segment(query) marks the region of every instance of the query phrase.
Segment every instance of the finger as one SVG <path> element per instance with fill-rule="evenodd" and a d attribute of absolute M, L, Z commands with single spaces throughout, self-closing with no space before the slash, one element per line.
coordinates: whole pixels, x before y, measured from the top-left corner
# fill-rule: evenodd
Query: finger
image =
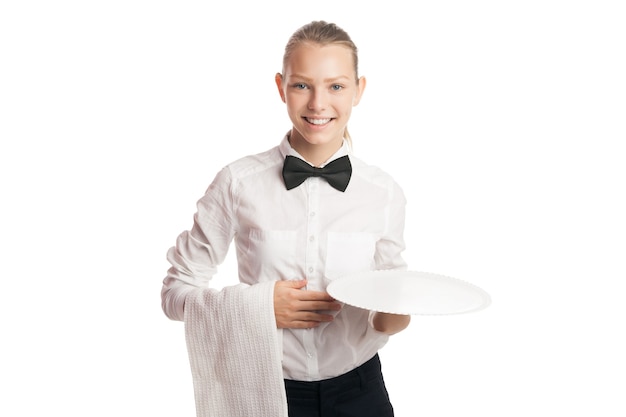
<path fill-rule="evenodd" d="M 298 304 L 298 310 L 303 311 L 308 311 L 329 310 L 338 311 L 342 309 L 342 304 L 335 301 L 311 301 L 301 300 Z"/>
<path fill-rule="evenodd" d="M 294 318 L 291 322 L 289 327 L 298 328 L 303 328 L 318 327 L 321 323 L 325 323 L 333 321 L 334 317 L 331 315 L 316 313 L 308 313 L 306 314 L 299 314 L 298 318 Z"/>
<path fill-rule="evenodd" d="M 326 314 L 315 311 L 301 311 L 294 316 L 294 321 L 322 322 L 329 322 L 334 320 L 334 315 Z"/>
<path fill-rule="evenodd" d="M 299 299 L 305 301 L 328 301 L 333 302 L 336 300 L 326 292 L 320 291 L 304 291 L 299 295 Z"/>
<path fill-rule="evenodd" d="M 321 323 L 316 321 L 295 321 L 290 323 L 284 328 L 301 329 L 309 329 L 319 327 Z"/>
<path fill-rule="evenodd" d="M 294 280 L 276 281 L 275 286 L 298 289 L 304 288 L 307 284 L 307 280 L 305 279 L 301 279 L 303 280 Z"/>

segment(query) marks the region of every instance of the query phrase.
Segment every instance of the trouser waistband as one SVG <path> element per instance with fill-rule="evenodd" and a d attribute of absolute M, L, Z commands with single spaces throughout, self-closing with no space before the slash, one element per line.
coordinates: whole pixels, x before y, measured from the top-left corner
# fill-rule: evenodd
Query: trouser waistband
<path fill-rule="evenodd" d="M 290 386 L 303 388 L 303 387 L 308 386 L 312 389 L 329 384 L 334 385 L 342 385 L 347 384 L 353 386 L 358 379 L 361 383 L 377 378 L 381 377 L 381 362 L 377 353 L 373 357 L 363 364 L 353 370 L 339 376 L 327 379 L 316 381 L 298 381 L 285 379 L 285 383 L 288 387 Z"/>

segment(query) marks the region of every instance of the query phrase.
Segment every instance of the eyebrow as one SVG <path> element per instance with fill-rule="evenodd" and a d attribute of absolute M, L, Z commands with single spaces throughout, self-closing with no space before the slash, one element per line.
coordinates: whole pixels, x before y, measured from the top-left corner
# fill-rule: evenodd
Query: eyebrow
<path fill-rule="evenodd" d="M 343 75 L 335 77 L 322 80 L 327 83 L 342 80 L 346 80 L 351 81 L 352 79 L 353 78 Z M 307 82 L 311 82 L 312 80 L 311 78 L 295 73 L 287 75 L 291 78 L 296 78 L 301 79 Z"/>

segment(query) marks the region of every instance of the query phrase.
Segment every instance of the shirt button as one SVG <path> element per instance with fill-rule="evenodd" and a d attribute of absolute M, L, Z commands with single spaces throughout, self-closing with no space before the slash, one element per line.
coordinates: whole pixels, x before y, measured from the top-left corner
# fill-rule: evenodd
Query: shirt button
<path fill-rule="evenodd" d="M 311 212 L 310 215 L 310 217 L 313 217 L 317 214 L 315 212 Z"/>
<path fill-rule="evenodd" d="M 312 273 L 314 270 L 314 268 L 313 267 L 309 267 L 308 270 L 308 272 Z"/>
<path fill-rule="evenodd" d="M 310 236 L 309 239 L 310 242 L 312 242 L 316 239 L 315 238 L 314 236 Z"/>

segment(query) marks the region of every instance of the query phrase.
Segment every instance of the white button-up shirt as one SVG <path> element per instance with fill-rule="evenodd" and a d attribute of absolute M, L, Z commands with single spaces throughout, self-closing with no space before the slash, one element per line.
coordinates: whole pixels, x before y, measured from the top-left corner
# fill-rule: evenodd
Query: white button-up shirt
<path fill-rule="evenodd" d="M 328 162 L 348 154 L 353 167 L 352 177 L 345 193 L 334 189 L 322 178 L 312 177 L 296 188 L 287 191 L 282 178 L 282 167 L 286 154 L 302 158 L 290 145 L 286 135 L 279 146 L 260 154 L 245 157 L 230 164 L 221 170 L 198 203 L 192 229 L 181 234 L 166 256 L 171 265 L 163 287 L 163 310 L 173 320 L 182 320 L 185 295 L 198 287 L 206 287 L 233 242 L 237 257 L 239 281 L 250 285 L 266 281 L 308 279 L 307 290 L 324 291 L 331 281 L 343 275 L 360 271 L 382 269 L 407 269 L 401 254 L 404 248 L 405 197 L 400 187 L 388 174 L 355 158 L 346 143 Z M 306 381 L 335 377 L 351 370 L 368 360 L 387 342 L 389 337 L 371 328 L 369 311 L 345 305 L 333 321 L 312 329 L 283 329 L 283 366 L 285 378 Z"/>

